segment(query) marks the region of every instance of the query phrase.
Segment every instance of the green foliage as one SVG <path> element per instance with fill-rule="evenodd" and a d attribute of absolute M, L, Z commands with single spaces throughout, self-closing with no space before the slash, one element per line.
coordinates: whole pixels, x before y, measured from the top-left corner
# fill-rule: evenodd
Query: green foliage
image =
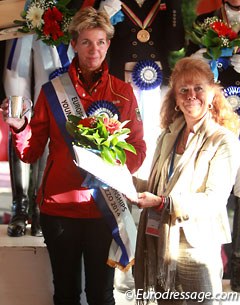
<path fill-rule="evenodd" d="M 192 24 L 196 18 L 196 6 L 198 2 L 198 0 L 182 0 L 182 13 L 183 17 L 184 27 L 186 31 L 191 29 L 192 25 Z"/>
<path fill-rule="evenodd" d="M 135 148 L 130 144 L 125 141 L 125 140 L 130 132 L 130 128 L 123 128 L 129 121 L 121 123 L 114 118 L 109 118 L 104 116 L 100 116 L 90 117 L 82 119 L 80 117 L 73 115 L 69 115 L 66 124 L 66 128 L 69 133 L 74 139 L 74 144 L 85 148 L 90 149 L 100 154 L 103 160 L 111 164 L 115 165 L 119 163 L 123 165 L 126 163 L 126 155 L 125 150 L 129 151 L 136 154 Z"/>
<path fill-rule="evenodd" d="M 198 0 L 182 0 L 182 10 L 183 22 L 185 30 L 185 34 L 186 42 L 188 37 L 187 36 L 188 31 L 190 31 L 192 24 L 196 18 L 196 7 Z M 181 58 L 185 56 L 185 47 L 182 48 L 182 49 L 175 51 L 170 52 L 170 53 L 168 60 L 171 68 L 172 70 L 174 66 L 177 61 Z"/>
<path fill-rule="evenodd" d="M 185 48 L 183 48 L 177 51 L 173 51 L 170 53 L 169 60 L 170 67 L 173 69 L 175 64 L 177 61 L 185 56 Z"/>

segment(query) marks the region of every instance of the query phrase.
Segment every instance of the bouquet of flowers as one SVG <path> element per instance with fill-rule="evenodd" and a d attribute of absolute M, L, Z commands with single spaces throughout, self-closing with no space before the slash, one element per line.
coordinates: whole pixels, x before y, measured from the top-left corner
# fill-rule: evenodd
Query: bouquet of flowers
<path fill-rule="evenodd" d="M 88 116 L 90 117 L 83 118 L 73 115 L 69 115 L 66 125 L 67 130 L 74 139 L 74 144 L 81 147 L 92 150 L 94 152 L 100 155 L 103 160 L 113 165 L 119 164 L 124 165 L 126 161 L 126 155 L 125 150 L 129 151 L 136 154 L 135 148 L 130 144 L 125 141 L 125 140 L 130 132 L 130 128 L 123 128 L 129 121 L 119 122 L 115 116 L 109 118 L 108 116 L 104 115 Z"/>
<path fill-rule="evenodd" d="M 22 20 L 14 20 L 14 23 L 20 26 L 19 31 L 25 33 L 36 33 L 39 39 L 48 45 L 53 46 L 57 46 L 61 43 L 68 44 L 70 40 L 70 36 L 68 32 L 68 27 L 75 12 L 75 9 L 67 9 L 67 4 L 72 0 L 30 0 L 26 2 L 24 10 L 21 14 Z"/>
<path fill-rule="evenodd" d="M 205 19 L 203 23 L 197 24 L 199 23 L 193 23 L 193 29 L 191 33 L 189 33 L 189 37 L 192 42 L 198 45 L 207 49 L 207 51 L 204 55 L 206 58 L 216 60 L 222 56 L 232 56 L 233 53 L 237 51 L 237 49 L 240 45 L 240 36 L 230 27 L 226 23 L 214 16 L 215 17 L 209 17 Z"/>

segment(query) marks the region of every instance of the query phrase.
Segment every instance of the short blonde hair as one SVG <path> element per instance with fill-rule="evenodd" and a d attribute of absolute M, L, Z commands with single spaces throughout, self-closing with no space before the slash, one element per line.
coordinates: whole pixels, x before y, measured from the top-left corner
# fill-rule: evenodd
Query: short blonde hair
<path fill-rule="evenodd" d="M 74 16 L 69 26 L 68 30 L 73 40 L 76 41 L 80 32 L 87 29 L 92 29 L 99 28 L 105 32 L 106 32 L 107 39 L 109 40 L 113 37 L 114 33 L 114 28 L 110 21 L 108 14 L 104 11 L 103 10 L 99 11 L 98 11 L 92 7 L 87 7 L 79 10 Z"/>

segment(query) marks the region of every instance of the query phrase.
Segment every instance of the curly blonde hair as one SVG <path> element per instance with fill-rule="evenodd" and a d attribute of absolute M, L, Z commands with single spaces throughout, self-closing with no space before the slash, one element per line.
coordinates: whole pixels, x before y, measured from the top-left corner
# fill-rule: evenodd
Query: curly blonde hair
<path fill-rule="evenodd" d="M 222 88 L 219 84 L 214 82 L 214 76 L 208 64 L 202 60 L 189 57 L 186 57 L 179 60 L 176 64 L 172 72 L 170 80 L 170 87 L 166 95 L 162 105 L 160 114 L 161 120 L 161 128 L 167 128 L 179 116 L 183 115 L 181 111 L 175 111 L 176 103 L 176 99 L 175 95 L 176 89 L 176 85 L 179 81 L 198 78 L 204 81 L 213 88 L 214 92 L 214 96 L 212 104 L 213 108 L 208 110 L 211 111 L 213 119 L 218 123 L 223 126 L 238 134 L 240 125 L 238 116 L 233 110 L 230 104 L 224 96 Z"/>
<path fill-rule="evenodd" d="M 102 11 L 98 11 L 92 7 L 87 7 L 79 10 L 74 16 L 69 26 L 68 30 L 73 40 L 76 41 L 80 32 L 84 30 L 91 29 L 99 28 L 105 32 L 108 40 L 112 39 L 112 38 L 114 34 L 114 26 L 111 24 L 110 19 L 108 15 L 105 11 L 101 10 Z"/>

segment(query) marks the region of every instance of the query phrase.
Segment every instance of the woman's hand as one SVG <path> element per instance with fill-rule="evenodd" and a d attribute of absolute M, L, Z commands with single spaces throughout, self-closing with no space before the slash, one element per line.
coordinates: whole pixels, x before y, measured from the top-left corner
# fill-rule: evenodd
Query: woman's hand
<path fill-rule="evenodd" d="M 153 194 L 149 192 L 140 192 L 142 193 L 137 193 L 137 198 L 134 197 L 134 198 L 127 197 L 131 204 L 139 206 L 137 207 L 139 208 L 143 208 L 154 207 L 159 211 L 163 208 L 164 204 L 163 200 L 163 196 L 158 196 Z"/>
<path fill-rule="evenodd" d="M 8 125 L 16 130 L 20 130 L 24 125 L 25 123 L 25 117 L 19 118 L 13 118 L 9 117 L 9 102 L 7 98 L 5 98 L 2 103 L 1 106 L 0 111 L 1 113 L 2 111 L 3 119 Z"/>
<path fill-rule="evenodd" d="M 162 203 L 162 198 L 149 192 L 145 192 L 141 193 L 138 193 L 138 202 L 137 204 L 139 208 L 157 207 L 161 205 Z"/>

